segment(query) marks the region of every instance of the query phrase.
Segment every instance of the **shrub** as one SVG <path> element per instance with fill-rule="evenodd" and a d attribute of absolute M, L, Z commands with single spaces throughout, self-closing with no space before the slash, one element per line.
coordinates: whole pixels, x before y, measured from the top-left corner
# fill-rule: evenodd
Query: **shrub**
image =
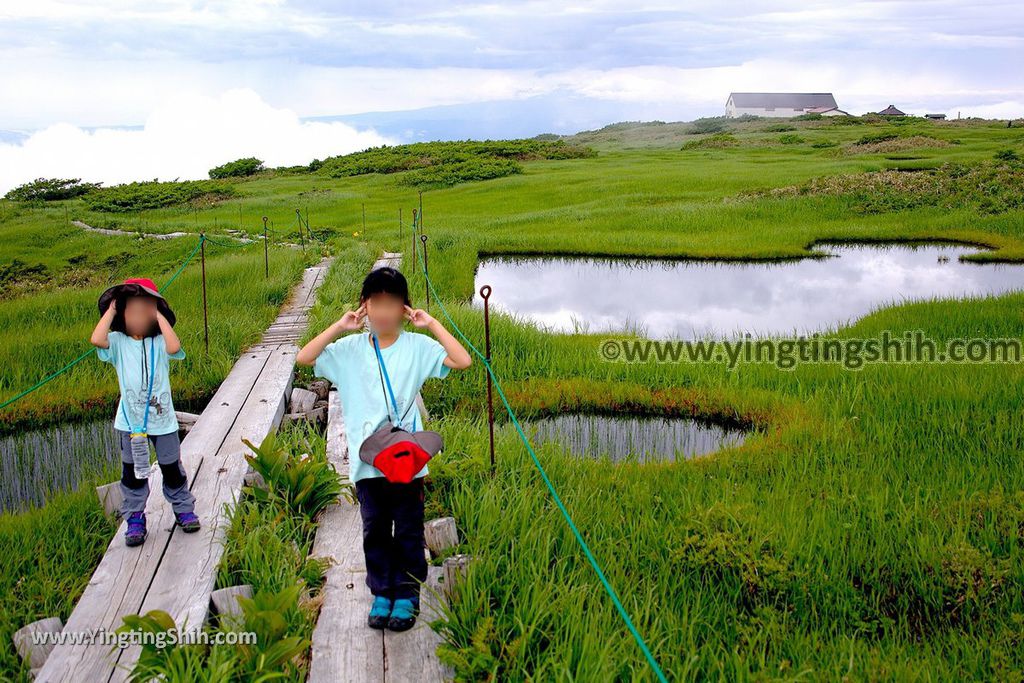
<path fill-rule="evenodd" d="M 453 186 L 461 182 L 485 180 L 522 173 L 522 166 L 511 159 L 474 159 L 459 162 L 427 167 L 407 172 L 398 182 L 403 185 L 422 188 L 431 187 L 446 187 Z"/>
<path fill-rule="evenodd" d="M 309 167 L 311 172 L 315 171 L 333 177 L 343 177 L 373 173 L 393 173 L 453 164 L 463 164 L 474 161 L 486 166 L 483 162 L 498 160 L 524 161 L 528 160 L 585 158 L 596 156 L 596 152 L 588 147 L 568 144 L 561 140 L 517 139 L 519 140 L 435 142 L 417 143 L 395 146 L 382 146 L 347 155 L 331 157 L 321 161 L 315 160 Z M 466 171 L 471 166 L 464 166 L 451 176 L 463 174 L 471 180 L 474 173 Z M 506 163 L 503 174 L 507 175 L 512 167 Z M 490 166 L 492 173 L 499 166 Z"/>
<path fill-rule="evenodd" d="M 15 188 L 6 193 L 5 198 L 9 200 L 22 201 L 52 201 L 69 199 L 83 195 L 98 187 L 99 183 L 82 183 L 80 179 L 53 179 L 39 178 Z"/>
<path fill-rule="evenodd" d="M 846 197 L 850 200 L 853 209 L 865 213 L 878 213 L 923 207 L 960 208 L 971 205 L 983 213 L 997 214 L 1016 209 L 1024 209 L 1024 164 L 1015 163 L 982 162 L 975 164 L 946 163 L 935 169 L 912 172 L 889 170 L 821 177 L 801 185 L 773 189 L 766 192 L 753 194 L 779 197 L 805 195 L 826 195 Z"/>
<path fill-rule="evenodd" d="M 1020 156 L 1012 149 L 1007 148 L 999 150 L 995 153 L 994 158 L 1001 161 L 1016 161 L 1020 160 Z"/>
<path fill-rule="evenodd" d="M 706 137 L 695 140 L 688 141 L 682 145 L 682 150 L 701 149 L 711 149 L 737 146 L 739 142 L 733 134 L 729 133 L 717 133 Z"/>
<path fill-rule="evenodd" d="M 83 197 L 86 203 L 92 210 L 110 212 L 127 212 L 158 208 L 204 199 L 215 201 L 238 194 L 234 187 L 220 180 L 201 180 L 199 181 L 165 182 L 154 181 L 136 182 L 104 188 L 96 188 Z"/>
<path fill-rule="evenodd" d="M 692 123 L 690 129 L 686 132 L 689 134 L 699 134 L 718 133 L 726 130 L 726 122 L 725 117 L 710 117 L 697 119 Z"/>
<path fill-rule="evenodd" d="M 46 265 L 41 263 L 31 264 L 25 262 L 20 259 L 16 258 L 8 263 L 0 263 L 0 299 L 4 298 L 16 289 L 26 288 L 31 286 L 45 284 L 50 278 L 50 274 Z"/>
<path fill-rule="evenodd" d="M 866 134 L 853 143 L 856 145 L 865 145 L 894 140 L 900 136 L 895 132 L 883 131 Z"/>
<path fill-rule="evenodd" d="M 785 123 L 774 123 L 765 127 L 764 130 L 766 132 L 785 132 L 798 130 L 795 126 Z"/>
<path fill-rule="evenodd" d="M 790 133 L 781 135 L 778 139 L 779 143 L 786 145 L 797 144 L 805 143 L 805 139 L 799 135 Z"/>
<path fill-rule="evenodd" d="M 947 147 L 954 143 L 927 135 L 887 134 L 879 134 L 875 135 L 866 135 L 845 149 L 847 153 L 854 154 L 888 153 L 897 152 L 923 147 Z"/>
<path fill-rule="evenodd" d="M 265 170 L 262 160 L 254 157 L 243 158 L 221 165 L 209 170 L 209 178 L 214 179 L 220 179 L 232 177 L 243 177 L 250 176 Z"/>
<path fill-rule="evenodd" d="M 864 121 L 859 117 L 848 115 L 840 115 L 836 116 L 832 116 L 828 117 L 829 123 L 834 126 L 840 126 L 863 125 Z"/>

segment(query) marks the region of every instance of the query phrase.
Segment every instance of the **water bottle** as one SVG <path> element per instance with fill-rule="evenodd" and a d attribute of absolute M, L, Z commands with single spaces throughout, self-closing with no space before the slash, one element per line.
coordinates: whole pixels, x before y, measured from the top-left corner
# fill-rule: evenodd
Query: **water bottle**
<path fill-rule="evenodd" d="M 136 479 L 143 480 L 148 479 L 151 471 L 150 460 L 150 453 L 148 439 L 146 433 L 132 433 L 130 441 L 130 448 L 134 466 L 134 474 Z"/>

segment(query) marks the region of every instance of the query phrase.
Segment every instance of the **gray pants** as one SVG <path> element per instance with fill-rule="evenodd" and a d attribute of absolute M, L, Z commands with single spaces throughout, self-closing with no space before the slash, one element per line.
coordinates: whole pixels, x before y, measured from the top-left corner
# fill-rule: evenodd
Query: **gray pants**
<path fill-rule="evenodd" d="M 185 471 L 180 461 L 180 440 L 176 431 L 165 435 L 148 435 L 149 440 L 156 452 L 157 460 L 163 476 L 163 494 L 175 513 L 193 512 L 195 499 L 190 491 Z M 122 468 L 121 489 L 123 496 L 122 514 L 126 519 L 131 513 L 144 511 L 150 491 L 148 479 L 141 480 L 135 477 L 133 460 L 131 455 L 130 432 L 115 430 L 119 434 L 122 454 Z"/>

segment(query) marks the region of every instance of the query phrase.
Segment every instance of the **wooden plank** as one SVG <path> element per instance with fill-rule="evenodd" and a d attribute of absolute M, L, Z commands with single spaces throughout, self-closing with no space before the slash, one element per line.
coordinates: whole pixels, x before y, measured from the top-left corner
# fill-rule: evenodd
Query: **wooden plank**
<path fill-rule="evenodd" d="M 261 440 L 271 425 L 276 426 L 284 412 L 287 392 L 290 388 L 296 348 L 291 344 L 264 344 L 245 351 L 182 443 L 182 460 L 192 490 L 197 496 L 197 514 L 200 501 L 227 500 L 227 495 L 238 491 L 245 470 L 241 437 Z M 124 523 L 114 538 L 68 620 L 65 632 L 112 631 L 121 625 L 123 616 L 142 612 L 152 585 L 158 587 L 151 600 L 158 603 L 166 586 L 178 583 L 184 575 L 175 573 L 170 565 L 159 574 L 163 559 L 192 554 L 187 550 L 165 554 L 174 536 L 174 515 L 160 494 L 162 475 L 158 467 L 150 478 L 151 494 L 146 508 L 149 536 L 142 548 L 127 548 L 123 541 Z M 101 642 L 75 644 L 68 642 L 56 646 L 38 676 L 39 681 L 110 680 L 116 659 L 130 663 L 135 657 L 114 651 Z M 282 313 L 292 323 L 295 316 L 304 314 L 327 270 L 328 259 L 307 270 Z M 203 532 L 191 535 L 178 533 L 176 538 L 200 542 L 203 536 L 222 532 L 221 525 L 213 523 Z M 190 619 L 200 611 L 193 603 L 181 608 L 182 616 Z M 211 514 L 219 516 L 220 511 L 210 507 Z M 124 676 L 127 671 L 119 669 L 116 676 Z M 210 596 L 206 590 L 204 611 Z"/>
<path fill-rule="evenodd" d="M 203 525 L 199 532 L 188 534 L 173 529 L 167 549 L 153 576 L 138 613 L 143 614 L 155 609 L 167 611 L 181 630 L 201 629 L 206 620 L 217 571 L 224 549 L 223 544 L 228 525 L 227 508 L 236 503 L 248 465 L 243 456 L 249 450 L 240 440 L 245 437 L 257 444 L 279 425 L 285 409 L 297 348 L 291 346 L 273 353 L 242 408 L 237 419 L 217 452 L 207 456 L 191 490 L 196 497 L 196 513 Z M 120 666 L 111 676 L 110 681 L 126 680 L 130 664 L 136 661 L 139 649 L 133 647 L 120 651 L 118 659 Z"/>
<path fill-rule="evenodd" d="M 346 681 L 446 681 L 454 675 L 437 660 L 436 649 L 442 638 L 429 627 L 429 622 L 442 616 L 439 602 L 441 567 L 430 567 L 427 581 L 421 592 L 421 615 L 412 629 L 402 633 L 372 630 L 365 623 L 372 597 L 366 584 L 365 560 L 362 550 L 362 523 L 358 505 L 342 500 L 324 512 L 320 521 L 312 553 L 315 557 L 329 557 L 334 561 L 326 575 L 319 618 L 313 634 L 309 682 Z M 343 415 L 337 392 L 332 390 L 328 396 L 327 457 L 339 472 L 347 473 L 348 457 Z"/>
<path fill-rule="evenodd" d="M 337 681 L 354 681 L 378 683 L 384 681 L 383 632 L 368 627 L 366 620 L 372 597 L 366 582 L 366 572 L 361 544 L 362 524 L 358 506 L 343 500 L 325 512 L 321 525 L 327 524 L 331 533 L 318 533 L 313 550 L 314 557 L 332 557 L 333 563 L 328 570 L 323 588 L 321 611 L 313 633 L 310 665 L 308 683 L 333 683 Z"/>
<path fill-rule="evenodd" d="M 443 617 L 442 604 L 443 599 L 440 581 L 442 573 L 441 567 L 429 566 L 427 580 L 421 588 L 421 613 L 413 627 L 405 632 L 385 631 L 384 642 L 385 666 L 385 676 L 388 680 L 401 681 L 443 682 L 453 679 L 454 672 L 440 662 L 436 654 L 436 648 L 442 641 L 442 637 L 429 626 L 430 621 Z"/>
<path fill-rule="evenodd" d="M 155 467 L 150 479 L 151 492 L 146 507 L 148 538 L 143 546 L 131 549 L 124 544 L 126 521 L 122 523 L 66 623 L 65 633 L 89 632 L 98 628 L 111 632 L 121 625 L 123 616 L 138 613 L 144 596 L 166 547 L 173 528 L 173 513 L 161 494 L 162 472 Z M 270 355 L 268 351 L 246 354 L 238 361 L 190 432 L 182 442 L 181 457 L 187 476 L 193 484 L 204 454 L 219 449 L 235 421 L 256 376 L 261 372 Z M 66 642 L 55 645 L 36 681 L 61 681 L 79 677 L 89 680 L 106 680 L 115 661 L 106 645 L 100 643 Z"/>
<path fill-rule="evenodd" d="M 366 615 L 371 598 L 366 582 L 365 565 L 361 548 L 362 524 L 358 506 L 343 498 L 323 512 L 312 552 L 315 557 L 331 558 L 332 563 L 327 572 L 320 615 L 313 636 L 309 681 L 384 681 L 383 633 L 367 628 Z M 348 459 L 346 438 L 340 402 L 336 391 L 330 391 L 328 401 L 327 457 L 337 471 L 347 478 Z"/>
<path fill-rule="evenodd" d="M 160 609 L 169 613 L 180 628 L 201 627 L 205 621 L 216 572 L 223 550 L 223 541 L 227 523 L 225 508 L 235 502 L 248 466 L 243 454 L 250 452 L 240 439 L 247 438 L 257 444 L 279 425 L 285 409 L 297 349 L 293 346 L 273 354 L 220 449 L 205 460 L 192 490 L 196 498 L 196 512 L 204 526 L 199 532 L 187 534 L 178 530 L 173 534 L 167 551 L 156 573 L 139 613 Z"/>
<path fill-rule="evenodd" d="M 313 556 L 333 560 L 325 576 L 320 614 L 312 638 L 311 658 L 308 683 L 344 681 L 384 682 L 383 633 L 367 627 L 366 619 L 372 597 L 366 584 L 366 572 L 362 546 L 362 522 L 358 506 L 343 498 L 322 513 L 312 551 Z M 348 472 L 347 444 L 341 407 L 337 392 L 332 390 L 328 399 L 327 456 L 337 471 L 347 478 Z"/>

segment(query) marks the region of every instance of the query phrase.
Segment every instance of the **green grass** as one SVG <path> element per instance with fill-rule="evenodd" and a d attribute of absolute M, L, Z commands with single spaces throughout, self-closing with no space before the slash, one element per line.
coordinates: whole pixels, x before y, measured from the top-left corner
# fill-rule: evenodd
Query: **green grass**
<path fill-rule="evenodd" d="M 0 612 L 0 676 L 5 680 L 16 677 L 28 681 L 28 666 L 23 667 L 11 640 L 13 633 L 27 624 L 41 618 L 58 615 L 66 619 L 88 582 L 117 527 L 103 512 L 92 486 L 84 485 L 79 491 L 54 495 L 46 506 L 15 515 L 4 513 L 0 515 Z"/>
<path fill-rule="evenodd" d="M 756 429 L 743 446 L 721 456 L 654 466 L 580 463 L 550 445 L 538 451 L 540 460 L 632 618 L 671 680 L 771 680 L 1019 680 L 1024 669 L 1024 472 L 1020 365 L 876 365 L 854 371 L 826 365 L 801 365 L 787 372 L 768 365 L 604 363 L 597 352 L 603 335 L 550 335 L 501 314 L 493 318 L 494 367 L 515 408 L 525 415 L 563 410 L 624 411 L 748 420 Z M 771 121 L 724 123 L 737 145 L 681 150 L 692 135 L 690 124 L 622 125 L 571 137 L 600 151 L 595 158 L 521 162 L 524 173 L 423 193 L 431 278 L 458 326 L 482 348 L 481 313 L 468 306 L 477 259 L 486 254 L 540 253 L 746 259 L 801 257 L 816 240 L 954 239 L 993 247 L 984 259 L 1024 261 L 1024 211 L 1012 206 L 995 213 L 979 209 L 985 187 L 964 188 L 966 201 L 954 207 L 894 203 L 864 214 L 847 195 L 759 196 L 755 194 L 828 177 L 914 165 L 991 162 L 999 149 L 1024 150 L 1024 130 L 996 122 L 848 121 L 789 121 L 802 142 L 781 143 Z M 649 669 L 555 507 L 523 446 L 499 408 L 497 473 L 489 475 L 483 375 L 480 364 L 425 388 L 425 397 L 448 447 L 432 468 L 428 515 L 454 514 L 475 561 L 443 627 L 446 657 L 464 680 L 653 680 Z M 284 239 L 295 228 L 295 207 L 309 211 L 311 227 L 330 233 L 329 247 L 338 257 L 312 311 L 310 337 L 353 305 L 360 278 L 381 250 L 403 250 L 417 305 L 424 304 L 424 284 L 409 254 L 409 221 L 419 199 L 395 174 L 340 178 L 268 173 L 237 184 L 238 198 L 198 209 L 168 207 L 126 219 L 151 231 L 195 230 L 200 225 L 256 231 L 266 214 Z M 2 387 L 9 393 L 69 356 L 71 340 L 85 339 L 100 283 L 15 295 L 0 304 L 0 359 L 17 377 Z M 832 335 L 846 337 L 919 330 L 938 341 L 965 336 L 1022 337 L 1024 293 L 994 298 L 919 302 L 881 309 Z M 87 242 L 105 258 L 116 250 L 112 239 L 63 228 L 63 207 L 31 210 L 7 205 L 0 226 L 15 258 L 60 267 Z M 237 332 L 216 370 L 184 365 L 173 378 L 176 393 L 212 389 L 246 336 Z M 268 295 L 244 277 L 260 259 L 244 253 L 220 256 L 224 277 L 273 315 Z M 895 132 L 904 140 L 925 135 L 949 144 L 900 150 L 898 159 L 888 152 L 847 153 L 861 137 Z M 83 413 L 76 391 L 93 387 L 87 374 L 43 396 L 68 408 L 58 420 Z M 171 241 L 128 257 L 168 272 L 185 247 Z M 62 609 L 37 596 L 19 609 L 12 622 Z M 247 307 L 224 303 L 216 320 L 242 315 L 254 337 L 259 327 Z M 51 569 L 53 574 L 84 582 L 77 557 Z M 187 348 L 197 348 L 195 303 L 183 318 Z M 91 225 L 110 225 L 73 199 L 68 211 Z M 276 566 L 252 549 L 251 571 Z M 56 320 L 65 337 L 40 343 Z M 34 343 L 11 349 L 27 325 Z M 114 400 L 110 379 L 94 396 Z M 43 402 L 17 419 L 43 413 Z M 178 291 L 195 293 L 194 278 Z M 399 240 L 398 208 L 406 223 Z"/>

